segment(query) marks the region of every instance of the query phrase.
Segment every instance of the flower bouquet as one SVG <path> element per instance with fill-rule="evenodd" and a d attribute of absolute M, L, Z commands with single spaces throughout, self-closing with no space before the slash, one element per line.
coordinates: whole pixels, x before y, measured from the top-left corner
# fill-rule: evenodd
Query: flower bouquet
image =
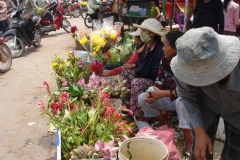
<path fill-rule="evenodd" d="M 87 6 L 88 2 L 86 1 L 82 1 L 79 3 L 82 8 L 85 8 Z"/>
<path fill-rule="evenodd" d="M 114 27 L 112 24 L 112 26 L 109 24 L 104 24 L 102 28 L 93 32 L 89 35 L 89 41 L 88 38 L 85 34 L 84 36 L 79 39 L 80 43 L 84 46 L 87 51 L 91 53 L 92 57 L 100 62 L 104 62 L 105 58 L 103 53 L 107 52 L 107 51 L 119 42 L 120 40 L 118 32 Z"/>
<path fill-rule="evenodd" d="M 62 58 L 58 56 L 55 56 L 55 58 L 52 62 L 52 68 L 54 71 L 56 77 L 57 83 L 59 88 L 64 87 L 66 87 L 70 82 L 73 83 L 77 83 L 80 78 L 82 78 L 86 81 L 88 81 L 90 76 L 92 73 L 90 69 L 87 65 L 85 65 L 83 61 L 76 56 L 75 57 L 74 52 L 68 52 L 67 55 L 67 59 L 65 60 Z"/>

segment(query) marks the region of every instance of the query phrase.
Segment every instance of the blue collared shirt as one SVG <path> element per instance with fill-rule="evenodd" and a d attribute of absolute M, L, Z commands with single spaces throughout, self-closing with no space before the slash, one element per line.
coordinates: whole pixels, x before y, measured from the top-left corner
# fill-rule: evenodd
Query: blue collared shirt
<path fill-rule="evenodd" d="M 203 127 L 208 128 L 214 118 L 219 115 L 225 120 L 240 130 L 240 61 L 238 64 L 230 74 L 228 80 L 225 84 L 221 85 L 220 83 L 215 83 L 209 86 L 197 87 L 189 85 L 180 81 L 175 77 L 176 82 L 177 86 L 177 91 L 178 95 L 183 103 L 187 113 L 186 112 L 187 118 L 193 127 L 195 129 L 199 127 Z"/>

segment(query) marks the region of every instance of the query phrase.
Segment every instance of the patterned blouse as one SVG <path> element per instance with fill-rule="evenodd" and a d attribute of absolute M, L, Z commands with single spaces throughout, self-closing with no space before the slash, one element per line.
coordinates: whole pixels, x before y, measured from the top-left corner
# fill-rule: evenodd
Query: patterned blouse
<path fill-rule="evenodd" d="M 171 100 L 175 100 L 177 98 L 176 89 L 176 84 L 174 79 L 174 75 L 170 67 L 170 65 L 171 59 L 168 59 L 165 57 L 164 56 L 160 62 L 158 73 L 158 75 L 155 82 L 154 86 L 162 90 L 170 90 L 171 96 Z"/>

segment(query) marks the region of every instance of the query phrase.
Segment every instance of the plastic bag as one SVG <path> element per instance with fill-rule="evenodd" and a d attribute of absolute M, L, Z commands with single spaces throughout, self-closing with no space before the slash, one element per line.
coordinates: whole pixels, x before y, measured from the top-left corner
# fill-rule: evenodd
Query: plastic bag
<path fill-rule="evenodd" d="M 180 160 L 181 158 L 181 156 L 178 149 L 177 148 L 174 142 L 174 130 L 173 128 L 169 128 L 167 127 L 169 126 L 165 125 L 158 128 L 159 129 L 154 130 L 148 127 L 143 127 L 145 128 L 140 129 L 136 136 L 137 137 L 144 137 L 153 138 L 158 140 L 162 142 L 167 146 L 169 154 L 169 160 Z"/>

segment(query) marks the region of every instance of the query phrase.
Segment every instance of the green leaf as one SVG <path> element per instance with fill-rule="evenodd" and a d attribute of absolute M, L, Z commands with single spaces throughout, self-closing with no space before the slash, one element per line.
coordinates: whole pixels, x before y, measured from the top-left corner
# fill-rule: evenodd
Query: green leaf
<path fill-rule="evenodd" d="M 66 108 L 65 110 L 64 119 L 70 118 L 71 120 L 70 113 Z"/>
<path fill-rule="evenodd" d="M 69 143 L 72 141 L 72 137 L 68 137 L 67 140 L 68 144 Z"/>

